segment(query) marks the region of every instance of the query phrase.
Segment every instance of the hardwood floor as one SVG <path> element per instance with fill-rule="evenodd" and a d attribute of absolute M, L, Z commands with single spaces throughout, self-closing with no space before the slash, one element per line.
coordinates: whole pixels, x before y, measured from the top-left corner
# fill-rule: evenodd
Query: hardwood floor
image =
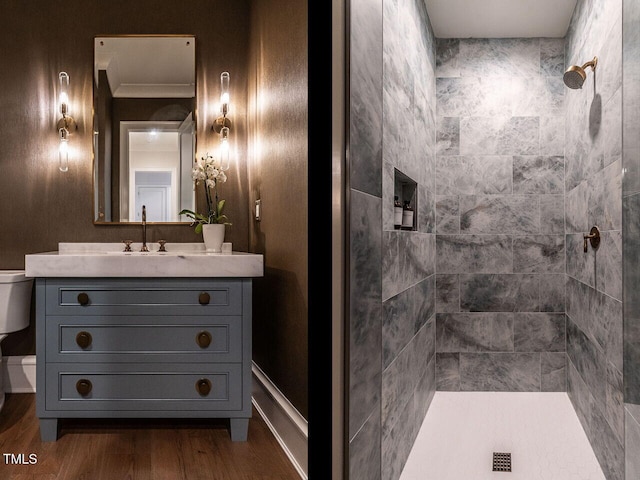
<path fill-rule="evenodd" d="M 260 416 L 255 410 L 249 422 L 248 442 L 231 442 L 227 428 L 229 420 L 219 419 L 190 420 L 158 419 L 147 420 L 129 419 L 77 419 L 61 421 L 60 436 L 57 442 L 41 443 L 38 420 L 35 414 L 35 394 L 7 394 L 5 406 L 0 414 L 0 454 L 24 454 L 27 463 L 31 454 L 37 455 L 37 463 L 24 465 L 7 464 L 6 455 L 0 456 L 0 480 L 301 480 L 298 474 Z"/>

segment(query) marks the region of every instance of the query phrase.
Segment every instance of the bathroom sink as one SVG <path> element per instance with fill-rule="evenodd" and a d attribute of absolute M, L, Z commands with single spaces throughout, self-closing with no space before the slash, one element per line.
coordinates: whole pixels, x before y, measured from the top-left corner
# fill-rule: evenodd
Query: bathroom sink
<path fill-rule="evenodd" d="M 57 251 L 25 255 L 25 276 L 30 277 L 259 277 L 263 276 L 263 255 L 241 252 L 218 253 L 206 252 L 203 243 L 169 243 L 165 244 L 166 252 L 158 252 L 158 244 L 149 244 L 150 252 L 140 252 L 141 243 L 131 243 L 132 252 L 125 252 L 123 243 L 60 243 Z"/>

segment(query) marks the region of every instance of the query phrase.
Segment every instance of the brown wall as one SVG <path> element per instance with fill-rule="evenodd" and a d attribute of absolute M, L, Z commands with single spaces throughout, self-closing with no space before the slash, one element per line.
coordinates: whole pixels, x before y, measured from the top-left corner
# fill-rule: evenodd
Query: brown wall
<path fill-rule="evenodd" d="M 3 113 L 0 118 L 0 269 L 23 269 L 25 254 L 56 250 L 58 242 L 118 242 L 126 238 L 141 239 L 140 226 L 93 225 L 92 168 L 93 36 L 113 34 L 191 34 L 196 36 L 197 88 L 197 149 L 200 156 L 217 145 L 217 136 L 209 129 L 218 112 L 213 110 L 219 96 L 219 74 L 229 70 L 231 81 L 233 135 L 238 153 L 238 161 L 220 195 L 227 199 L 227 212 L 234 225 L 227 232 L 226 241 L 232 241 L 234 250 L 247 251 L 249 214 L 246 162 L 246 108 L 249 1 L 191 0 L 186 8 L 184 2 L 176 0 L 159 2 L 151 0 L 94 2 L 70 0 L 63 5 L 41 0 L 26 2 L 11 0 L 0 2 L 0 18 L 5 20 L 0 31 L 0 108 Z M 73 150 L 68 173 L 60 173 L 57 166 L 56 103 L 59 71 L 66 71 L 70 77 L 71 113 L 78 122 L 79 129 L 69 140 Z M 172 242 L 202 242 L 189 225 L 149 225 L 147 238 L 152 241 L 162 238 Z M 34 353 L 33 324 L 30 330 L 14 334 L 3 342 L 3 354 L 8 355 Z"/>
<path fill-rule="evenodd" d="M 12 0 L 0 2 L 0 17 L 6 20 L 0 33 L 0 110 L 0 269 L 24 269 L 24 254 L 55 250 L 59 242 L 118 242 L 126 238 L 141 239 L 140 225 L 93 225 L 92 169 L 93 37 L 114 34 L 193 34 L 196 38 L 198 156 L 214 149 L 218 138 L 208 130 L 219 112 L 213 110 L 219 97 L 219 74 L 226 70 L 231 74 L 232 136 L 239 158 L 220 194 L 227 199 L 227 212 L 233 224 L 225 239 L 232 242 L 234 250 L 264 253 L 265 277 L 254 282 L 254 360 L 306 418 L 307 414 L 307 282 L 307 2 L 264 0 L 192 0 L 187 4 L 176 0 L 160 2 L 149 0 L 96 2 L 69 0 L 63 5 L 37 0 L 26 2 Z M 70 77 L 71 112 L 80 127 L 70 140 L 74 151 L 67 174 L 58 172 L 55 124 L 59 116 L 55 108 L 58 71 L 66 71 Z M 162 238 L 172 242 L 202 242 L 188 225 L 150 225 L 147 232 L 150 242 Z M 4 355 L 34 354 L 34 325 L 30 329 L 13 334 L 2 343 Z M 263 220 L 259 223 L 252 220 L 251 211 L 255 197 L 263 200 Z M 259 155 L 253 146 L 259 138 L 263 149 Z"/>
<path fill-rule="evenodd" d="M 250 169 L 249 174 L 251 205 L 256 198 L 261 200 L 262 218 L 260 222 L 250 221 L 250 250 L 264 254 L 265 276 L 255 281 L 254 322 L 254 349 L 254 359 L 304 417 L 308 419 L 308 287 L 307 174 L 308 170 L 307 91 L 307 2 L 295 0 L 255 0 L 252 7 L 250 32 L 248 123 Z"/>

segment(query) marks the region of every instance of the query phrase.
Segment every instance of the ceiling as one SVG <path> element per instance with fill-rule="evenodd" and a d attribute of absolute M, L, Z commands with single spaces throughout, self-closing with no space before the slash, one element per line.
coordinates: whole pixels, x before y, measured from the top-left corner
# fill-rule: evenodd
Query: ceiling
<path fill-rule="evenodd" d="M 98 80 L 98 70 L 106 70 L 113 97 L 160 98 L 191 98 L 195 96 L 195 36 L 175 36 L 124 36 L 96 37 L 94 41 L 94 71 L 96 83 Z"/>
<path fill-rule="evenodd" d="M 435 36 L 439 38 L 499 38 L 522 37 L 565 37 L 577 0 L 424 0 L 433 27 Z"/>

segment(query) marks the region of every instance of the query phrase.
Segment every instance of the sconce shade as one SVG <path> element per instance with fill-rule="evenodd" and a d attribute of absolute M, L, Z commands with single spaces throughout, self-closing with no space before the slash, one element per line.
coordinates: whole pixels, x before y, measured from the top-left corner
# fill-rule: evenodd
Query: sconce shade
<path fill-rule="evenodd" d="M 64 128 L 59 128 L 59 147 L 58 151 L 59 169 L 62 172 L 68 172 L 68 155 L 69 157 L 68 148 L 68 131 Z"/>
<path fill-rule="evenodd" d="M 69 114 L 69 99 L 68 95 L 69 75 L 65 72 L 59 72 L 59 77 L 58 107 L 62 117 L 57 121 L 56 126 L 59 139 L 58 154 L 59 171 L 64 172 L 68 172 L 68 167 L 69 151 L 68 138 L 71 133 L 77 130 L 77 125 L 74 119 Z"/>

